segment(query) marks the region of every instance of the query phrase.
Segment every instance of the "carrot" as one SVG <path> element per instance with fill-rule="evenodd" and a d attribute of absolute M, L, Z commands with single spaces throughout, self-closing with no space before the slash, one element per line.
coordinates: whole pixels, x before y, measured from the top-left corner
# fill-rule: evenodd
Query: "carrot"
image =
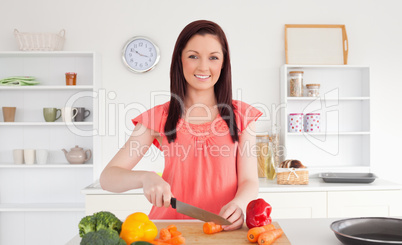
<path fill-rule="evenodd" d="M 159 238 L 163 240 L 168 240 L 172 238 L 172 236 L 168 229 L 164 228 L 163 227 L 160 231 Z"/>
<path fill-rule="evenodd" d="M 203 230 L 205 234 L 212 234 L 220 232 L 223 230 L 222 226 L 214 223 L 215 222 L 205 222 L 203 226 Z"/>
<path fill-rule="evenodd" d="M 247 234 L 247 237 L 250 242 L 257 242 L 260 235 L 266 231 L 272 230 L 276 228 L 275 227 L 273 224 L 269 224 L 264 226 L 259 227 L 255 227 L 249 230 Z"/>
<path fill-rule="evenodd" d="M 171 239 L 163 241 L 165 242 L 172 245 L 178 245 L 185 244 L 185 238 L 183 236 L 179 235 L 179 236 L 172 237 Z"/>
<path fill-rule="evenodd" d="M 170 231 L 168 232 L 177 231 L 177 227 L 173 224 L 170 225 L 166 228 Z"/>
<path fill-rule="evenodd" d="M 170 230 L 171 237 L 173 237 L 178 236 L 183 234 L 181 232 L 176 230 L 172 230 L 171 232 Z"/>
<path fill-rule="evenodd" d="M 150 242 L 151 244 L 156 245 L 169 245 L 171 244 L 167 243 L 164 241 L 160 239 L 156 239 L 156 240 Z"/>
<path fill-rule="evenodd" d="M 283 230 L 281 229 L 276 229 L 268 231 L 267 231 L 261 234 L 258 239 L 258 244 L 261 245 L 269 245 L 271 244 L 278 238 L 283 234 Z"/>

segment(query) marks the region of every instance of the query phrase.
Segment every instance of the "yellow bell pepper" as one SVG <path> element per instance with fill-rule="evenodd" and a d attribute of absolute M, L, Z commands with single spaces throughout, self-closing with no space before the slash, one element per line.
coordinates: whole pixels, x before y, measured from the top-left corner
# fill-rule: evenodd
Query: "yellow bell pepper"
<path fill-rule="evenodd" d="M 122 225 L 120 236 L 128 245 L 136 241 L 145 241 L 149 242 L 154 240 L 157 236 L 158 232 L 156 225 L 151 221 L 149 219 L 147 215 L 141 212 L 137 212 L 128 216 Z"/>

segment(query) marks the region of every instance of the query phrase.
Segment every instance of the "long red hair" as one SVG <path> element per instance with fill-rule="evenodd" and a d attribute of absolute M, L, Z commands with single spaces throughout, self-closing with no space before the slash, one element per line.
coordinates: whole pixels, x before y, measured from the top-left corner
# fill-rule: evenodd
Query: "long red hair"
<path fill-rule="evenodd" d="M 223 64 L 220 76 L 214 87 L 215 96 L 217 101 L 219 113 L 229 128 L 229 131 L 233 142 L 239 141 L 238 130 L 234 115 L 234 108 L 232 102 L 232 90 L 231 67 L 229 49 L 228 43 L 225 34 L 220 26 L 213 22 L 205 20 L 198 20 L 187 25 L 180 34 L 176 42 L 172 57 L 170 73 L 170 84 L 171 96 L 167 119 L 164 130 L 169 143 L 174 142 L 177 136 L 176 133 L 176 126 L 179 120 L 182 116 L 184 112 L 184 99 L 186 95 L 186 89 L 187 83 L 184 77 L 183 71 L 183 67 L 181 58 L 182 52 L 189 40 L 195 35 L 204 35 L 208 34 L 215 35 L 220 42 L 223 53 Z"/>

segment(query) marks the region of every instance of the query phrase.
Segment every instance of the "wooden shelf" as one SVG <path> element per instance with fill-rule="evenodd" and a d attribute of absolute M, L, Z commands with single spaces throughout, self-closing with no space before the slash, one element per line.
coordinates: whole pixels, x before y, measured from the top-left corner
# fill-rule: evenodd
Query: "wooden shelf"
<path fill-rule="evenodd" d="M 0 212 L 84 212 L 85 210 L 85 204 L 83 203 L 6 203 L 4 204 L 0 204 Z"/>

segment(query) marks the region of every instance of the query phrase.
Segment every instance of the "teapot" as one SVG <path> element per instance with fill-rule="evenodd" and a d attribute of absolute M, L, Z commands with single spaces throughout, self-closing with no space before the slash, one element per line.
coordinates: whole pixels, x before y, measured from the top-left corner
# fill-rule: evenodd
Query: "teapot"
<path fill-rule="evenodd" d="M 83 148 L 82 148 L 77 145 L 73 148 L 71 148 L 70 152 L 68 152 L 64 149 L 61 150 L 65 153 L 65 156 L 67 160 L 70 164 L 82 164 L 90 159 L 92 155 L 92 153 L 90 149 L 84 151 Z M 89 156 L 87 157 L 86 158 L 87 154 L 87 151 Z"/>

